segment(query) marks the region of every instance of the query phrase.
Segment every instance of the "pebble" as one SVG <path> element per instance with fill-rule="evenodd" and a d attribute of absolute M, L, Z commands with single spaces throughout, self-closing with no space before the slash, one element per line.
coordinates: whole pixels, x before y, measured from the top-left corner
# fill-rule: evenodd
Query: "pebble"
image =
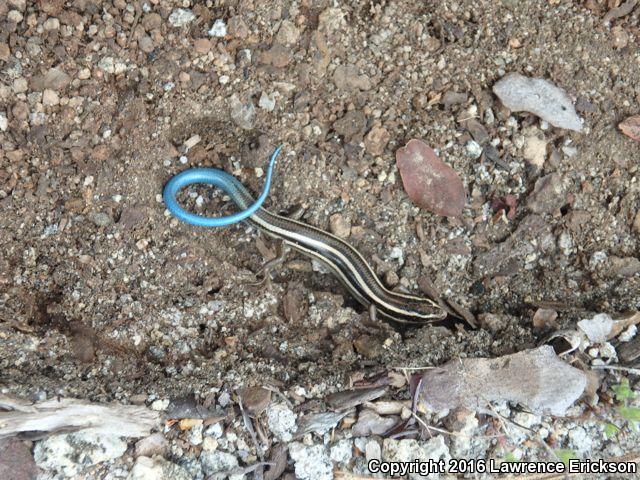
<path fill-rule="evenodd" d="M 275 38 L 275 42 L 280 44 L 287 45 L 297 45 L 300 37 L 300 32 L 293 22 L 289 20 L 283 20 L 277 34 Z"/>
<path fill-rule="evenodd" d="M 97 464 L 102 462 L 120 457 L 124 454 L 127 448 L 127 442 L 116 435 L 103 433 L 95 433 L 86 431 L 77 433 L 54 435 L 36 443 L 34 450 L 34 460 L 41 469 L 57 471 L 68 477 L 77 478 L 82 470 L 88 466 Z"/>
<path fill-rule="evenodd" d="M 138 45 L 141 50 L 146 53 L 151 53 L 154 49 L 154 43 L 152 39 L 148 35 L 144 35 L 138 39 Z"/>
<path fill-rule="evenodd" d="M 126 480 L 189 480 L 193 478 L 185 468 L 158 456 L 151 458 L 146 456 L 142 456 L 137 458 Z"/>
<path fill-rule="evenodd" d="M 7 112 L 0 112 L 0 131 L 6 131 L 8 127 L 8 119 L 6 113 Z"/>
<path fill-rule="evenodd" d="M 216 19 L 211 27 L 208 32 L 208 35 L 219 38 L 227 36 L 227 26 L 223 19 Z"/>
<path fill-rule="evenodd" d="M 211 50 L 212 46 L 212 42 L 208 39 L 204 38 L 199 38 L 201 39 L 196 39 L 194 42 L 194 48 L 196 52 L 203 55 L 206 54 Z"/>
<path fill-rule="evenodd" d="M 25 77 L 20 77 L 16 79 L 15 79 L 13 83 L 12 88 L 13 92 L 17 94 L 26 92 L 28 89 L 28 83 Z"/>
<path fill-rule="evenodd" d="M 373 127 L 366 136 L 364 140 L 365 148 L 368 153 L 375 156 L 379 156 L 383 153 L 385 148 L 390 140 L 391 137 L 389 133 L 385 128 L 379 127 Z"/>
<path fill-rule="evenodd" d="M 58 93 L 51 89 L 44 89 L 42 97 L 42 101 L 43 105 L 48 106 L 54 106 L 59 104 L 59 98 Z"/>
<path fill-rule="evenodd" d="M 192 22 L 195 18 L 195 14 L 189 9 L 178 8 L 172 11 L 170 15 L 168 20 L 171 26 L 176 27 L 182 27 Z"/>
<path fill-rule="evenodd" d="M 382 457 L 384 461 L 391 462 L 412 462 L 419 461 L 424 462 L 444 460 L 445 462 L 449 461 L 451 457 L 442 435 L 437 435 L 425 442 L 419 442 L 413 439 L 396 440 L 389 438 L 384 439 L 382 450 Z M 409 474 L 409 478 L 413 480 L 424 479 L 418 472 Z"/>
<path fill-rule="evenodd" d="M 536 181 L 533 192 L 529 196 L 527 200 L 527 205 L 530 210 L 535 213 L 550 213 L 557 209 L 562 207 L 566 202 L 566 188 L 564 178 L 561 174 L 556 172 L 540 178 Z"/>
<path fill-rule="evenodd" d="M 17 438 L 5 438 L 0 441 L 0 477 L 9 480 L 25 480 L 37 478 L 39 472 L 32 456 L 30 448 L 21 440 Z"/>
<path fill-rule="evenodd" d="M 582 123 L 576 112 L 572 102 L 566 92 L 545 79 L 537 78 L 529 78 L 517 73 L 510 73 L 497 82 L 492 89 L 506 107 L 515 112 L 526 111 L 534 114 L 556 127 L 578 131 L 582 131 Z"/>
<path fill-rule="evenodd" d="M 64 90 L 71 81 L 71 77 L 67 73 L 60 69 L 56 67 L 49 69 L 40 82 L 36 82 L 37 84 L 37 90 L 51 89 L 57 91 Z"/>
<path fill-rule="evenodd" d="M 7 20 L 14 23 L 18 24 L 18 23 L 22 22 L 23 18 L 23 14 L 16 10 L 11 10 L 7 15 Z"/>
<path fill-rule="evenodd" d="M 238 460 L 234 454 L 217 450 L 203 450 L 200 455 L 200 461 L 206 476 L 211 476 L 217 473 L 235 469 L 239 464 Z"/>
<path fill-rule="evenodd" d="M 543 167 L 545 160 L 547 143 L 543 133 L 539 131 L 533 131 L 526 137 L 523 155 L 526 160 L 531 164 L 537 167 Z"/>
<path fill-rule="evenodd" d="M 275 98 L 272 97 L 274 96 L 269 96 L 264 90 L 261 94 L 258 104 L 259 107 L 268 111 L 273 111 L 275 107 L 275 102 L 276 104 Z"/>
<path fill-rule="evenodd" d="M 483 149 L 481 145 L 477 142 L 474 140 L 470 140 L 466 143 L 465 147 L 467 154 L 470 158 L 476 159 L 480 157 L 482 155 Z"/>
<path fill-rule="evenodd" d="M 92 213 L 90 216 L 91 221 L 97 226 L 101 227 L 105 227 L 111 224 L 112 222 L 111 217 L 107 214 L 103 212 L 95 212 L 97 213 Z"/>
<path fill-rule="evenodd" d="M 341 238 L 346 238 L 350 236 L 351 230 L 351 222 L 340 214 L 337 213 L 330 216 L 329 222 L 329 226 L 331 233 Z"/>
<path fill-rule="evenodd" d="M 360 75 L 357 67 L 353 65 L 339 65 L 334 71 L 332 79 L 338 89 L 347 91 L 356 90 L 360 90 L 365 91 L 371 89 L 371 83 L 369 79 L 366 75 Z"/>
<path fill-rule="evenodd" d="M 330 458 L 324 446 L 320 445 L 305 446 L 304 444 L 297 442 L 289 444 L 289 454 L 294 463 L 295 473 L 297 479 L 302 480 L 333 480 L 333 466 Z"/>
<path fill-rule="evenodd" d="M 404 188 L 412 202 L 419 206 L 439 215 L 446 216 L 460 216 L 466 202 L 466 196 L 463 183 L 459 176 L 451 167 L 440 160 L 433 150 L 423 142 L 413 138 L 403 147 L 396 151 L 396 160 L 401 176 Z"/>
<path fill-rule="evenodd" d="M 249 130 L 253 128 L 253 124 L 256 115 L 255 108 L 252 102 L 249 102 L 245 104 L 240 101 L 237 96 L 233 95 L 230 100 L 230 106 L 231 110 L 230 115 L 232 120 L 240 127 L 244 129 Z"/>
<path fill-rule="evenodd" d="M 201 140 L 200 136 L 196 134 L 197 135 L 193 135 L 186 140 L 183 144 L 186 150 L 187 151 L 188 151 L 198 144 Z"/>
<path fill-rule="evenodd" d="M 135 451 L 134 456 L 137 457 L 143 456 L 150 457 L 157 455 L 165 455 L 169 450 L 169 443 L 162 433 L 157 432 L 138 441 L 135 445 Z"/>
<path fill-rule="evenodd" d="M 290 441 L 296 429 L 296 414 L 288 408 L 286 404 L 278 403 L 269 406 L 266 411 L 268 427 L 273 434 L 281 441 Z"/>

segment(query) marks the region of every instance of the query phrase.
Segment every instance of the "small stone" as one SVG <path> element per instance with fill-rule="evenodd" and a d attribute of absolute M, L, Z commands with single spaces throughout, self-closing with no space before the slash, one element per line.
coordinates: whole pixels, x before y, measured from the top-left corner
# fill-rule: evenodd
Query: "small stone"
<path fill-rule="evenodd" d="M 543 166 L 545 161 L 547 143 L 543 133 L 538 131 L 533 131 L 526 137 L 525 146 L 523 154 L 524 158 L 531 164 L 539 168 Z"/>
<path fill-rule="evenodd" d="M 170 25 L 177 28 L 182 27 L 192 22 L 195 18 L 195 14 L 189 9 L 178 8 L 178 9 L 173 10 L 168 19 Z"/>
<path fill-rule="evenodd" d="M 636 115 L 626 119 L 617 126 L 623 134 L 636 141 L 640 142 L 640 115 Z"/>
<path fill-rule="evenodd" d="M 5 62 L 9 59 L 11 52 L 8 44 L 4 43 L 0 43 L 0 61 L 4 61 Z"/>
<path fill-rule="evenodd" d="M 16 10 L 11 10 L 7 15 L 7 20 L 14 23 L 18 24 L 18 23 L 22 22 L 23 18 L 23 14 Z"/>
<path fill-rule="evenodd" d="M 566 202 L 566 188 L 564 179 L 561 174 L 556 172 L 540 178 L 536 181 L 533 192 L 528 196 L 527 205 L 530 210 L 535 213 L 550 213 L 557 209 L 561 208 Z"/>
<path fill-rule="evenodd" d="M 481 144 L 485 143 L 490 139 L 489 134 L 487 130 L 482 123 L 480 123 L 476 118 L 471 118 L 464 123 L 466 128 L 471 134 L 474 140 Z"/>
<path fill-rule="evenodd" d="M 351 222 L 340 214 L 337 213 L 330 216 L 329 223 L 330 231 L 335 235 L 341 238 L 345 238 L 349 237 L 351 230 Z"/>
<path fill-rule="evenodd" d="M 371 89 L 371 83 L 367 75 L 360 75 L 357 67 L 353 65 L 339 65 L 334 71 L 332 79 L 338 89 L 347 91 L 358 90 L 365 91 Z"/>
<path fill-rule="evenodd" d="M 428 441 L 419 442 L 413 439 L 407 439 L 397 440 L 389 438 L 385 438 L 383 442 L 382 455 L 383 460 L 387 462 L 413 462 L 417 461 L 424 462 L 444 460 L 446 464 L 451 457 L 442 435 L 431 437 Z M 418 472 L 408 474 L 411 480 L 425 479 Z"/>
<path fill-rule="evenodd" d="M 357 437 L 362 436 L 381 435 L 388 431 L 397 423 L 398 417 L 390 416 L 381 416 L 372 410 L 368 409 L 364 409 L 359 414 L 357 423 L 352 427 L 351 431 L 352 435 Z"/>
<path fill-rule="evenodd" d="M 18 10 L 22 12 L 24 12 L 26 8 L 26 0 L 9 0 L 8 3 L 11 7 Z"/>
<path fill-rule="evenodd" d="M 242 390 L 240 394 L 244 407 L 251 415 L 256 416 L 261 414 L 268 406 L 271 400 L 271 391 L 265 389 L 261 387 L 249 387 Z"/>
<path fill-rule="evenodd" d="M 126 480 L 189 480 L 193 478 L 191 474 L 184 468 L 159 456 L 151 458 L 144 456 L 140 456 L 136 460 Z"/>
<path fill-rule="evenodd" d="M 274 110 L 276 101 L 273 97 L 268 95 L 264 90 L 261 94 L 258 104 L 260 108 L 262 108 L 268 111 L 272 111 Z"/>
<path fill-rule="evenodd" d="M 246 130 L 249 130 L 253 128 L 253 124 L 256 115 L 255 108 L 252 102 L 242 103 L 235 94 L 230 100 L 230 108 L 231 110 L 230 115 L 232 120 L 240 127 Z"/>
<path fill-rule="evenodd" d="M 468 94 L 463 92 L 447 91 L 440 100 L 440 103 L 447 108 L 453 105 L 459 104 L 466 103 L 468 99 Z"/>
<path fill-rule="evenodd" d="M 227 26 L 223 19 L 216 19 L 212 26 L 208 31 L 208 35 L 219 38 L 227 36 Z"/>
<path fill-rule="evenodd" d="M 366 150 L 371 154 L 375 156 L 383 155 L 382 154 L 391 137 L 388 131 L 381 127 L 373 127 L 370 131 L 366 136 L 364 142 Z"/>
<path fill-rule="evenodd" d="M 7 130 L 8 126 L 8 119 L 6 113 L 7 112 L 0 112 L 0 131 L 2 131 L 3 132 Z"/>
<path fill-rule="evenodd" d="M 54 106 L 59 104 L 59 97 L 57 93 L 53 90 L 49 89 L 45 89 L 43 92 L 42 101 L 43 105 L 48 106 Z"/>
<path fill-rule="evenodd" d="M 508 109 L 515 112 L 526 111 L 534 114 L 558 128 L 563 128 L 578 131 L 582 131 L 582 123 L 576 113 L 572 102 L 566 92 L 548 81 L 540 78 L 529 78 L 517 73 L 510 73 L 497 82 L 492 89 Z"/>
<path fill-rule="evenodd" d="M 28 84 L 27 80 L 23 77 L 20 77 L 14 80 L 12 88 L 13 92 L 17 94 L 26 92 L 28 89 Z"/>
<path fill-rule="evenodd" d="M 157 432 L 138 441 L 135 445 L 135 457 L 145 456 L 146 457 L 152 457 L 156 455 L 165 455 L 169 450 L 169 443 L 162 433 Z"/>
<path fill-rule="evenodd" d="M 285 405 L 286 404 L 278 403 L 269 406 L 266 411 L 267 419 L 267 423 L 270 430 L 280 441 L 290 441 L 296 429 L 296 414 Z"/>
<path fill-rule="evenodd" d="M 239 39 L 245 39 L 249 35 L 250 31 L 244 20 L 242 16 L 237 15 L 229 19 L 228 26 L 228 30 L 231 35 Z"/>
<path fill-rule="evenodd" d="M 462 181 L 455 171 L 448 165 L 438 158 L 434 151 L 422 141 L 413 138 L 403 147 L 396 151 L 396 162 L 401 175 L 404 188 L 412 202 L 423 208 L 443 216 L 460 216 L 466 202 L 466 195 Z"/>
<path fill-rule="evenodd" d="M 274 44 L 269 50 L 265 51 L 260 54 L 259 59 L 260 63 L 267 64 L 271 65 L 278 68 L 284 68 L 291 62 L 293 58 L 291 49 L 283 45 L 279 44 Z"/>
<path fill-rule="evenodd" d="M 297 442 L 289 444 L 289 453 L 294 463 L 296 478 L 302 480 L 333 480 L 333 466 L 330 458 L 324 446 L 318 445 L 305 446 L 304 444 Z"/>
<path fill-rule="evenodd" d="M 127 449 L 127 442 L 117 435 L 84 431 L 76 433 L 53 435 L 36 443 L 34 450 L 34 459 L 37 465 L 44 470 L 58 472 L 72 478 L 78 478 L 80 473 L 85 468 L 109 460 L 121 457 Z"/>
<path fill-rule="evenodd" d="M 621 257 L 611 256 L 609 259 L 609 273 L 611 276 L 622 277 L 631 277 L 640 272 L 640 259 L 633 257 Z"/>
<path fill-rule="evenodd" d="M 82 80 L 86 80 L 90 78 L 91 78 L 91 70 L 88 68 L 82 68 L 78 73 L 78 79 Z"/>
<path fill-rule="evenodd" d="M 62 70 L 58 68 L 50 68 L 47 72 L 42 79 L 42 84 L 38 86 L 37 90 L 51 89 L 56 91 L 60 91 L 64 89 L 71 81 L 71 77 Z"/>
<path fill-rule="evenodd" d="M 35 479 L 38 474 L 38 469 L 35 463 L 30 449 L 23 441 L 16 438 L 5 438 L 0 441 L 0 478 L 7 480 L 28 480 Z"/>
<path fill-rule="evenodd" d="M 196 134 L 197 135 L 193 135 L 187 139 L 184 143 L 184 148 L 188 151 L 194 147 L 201 141 L 201 137 L 200 136 Z"/>
<path fill-rule="evenodd" d="M 347 112 L 344 116 L 333 123 L 333 128 L 337 134 L 343 136 L 345 140 L 345 143 L 352 142 L 358 142 L 362 140 L 362 136 L 366 127 L 366 118 L 364 114 L 361 110 L 352 110 Z"/>
<path fill-rule="evenodd" d="M 467 154 L 470 158 L 476 159 L 480 157 L 482 155 L 483 149 L 479 143 L 474 140 L 470 140 L 466 143 L 465 147 Z"/>
<path fill-rule="evenodd" d="M 159 14 L 155 12 L 145 14 L 141 22 L 144 29 L 148 32 L 159 29 L 162 24 L 162 18 Z"/>
<path fill-rule="evenodd" d="M 291 45 L 297 45 L 300 37 L 300 33 L 297 27 L 289 20 L 283 20 L 277 34 L 275 38 L 275 42 L 281 44 L 290 46 Z"/>
<path fill-rule="evenodd" d="M 550 309 L 546 309 L 540 308 L 535 313 L 533 317 L 532 323 L 534 328 L 544 330 L 549 330 L 557 328 L 557 324 L 556 320 L 558 317 L 558 313 L 554 310 Z"/>
<path fill-rule="evenodd" d="M 200 461 L 202 465 L 204 474 L 207 476 L 212 476 L 217 473 L 231 470 L 235 468 L 239 465 L 238 459 L 233 454 L 217 450 L 209 451 L 203 450 L 200 456 Z"/>
<path fill-rule="evenodd" d="M 388 286 L 392 288 L 396 286 L 399 282 L 400 280 L 397 274 L 394 270 L 388 270 L 385 274 L 385 282 Z"/>
<path fill-rule="evenodd" d="M 60 23 L 58 19 L 56 18 L 49 18 L 44 22 L 43 27 L 46 31 L 50 31 L 57 30 L 60 28 Z"/>
<path fill-rule="evenodd" d="M 107 214 L 103 212 L 97 212 L 90 215 L 91 220 L 96 226 L 103 227 L 109 226 L 112 222 L 111 217 Z"/>
<path fill-rule="evenodd" d="M 152 39 L 152 38 L 147 35 L 144 35 L 138 39 L 138 45 L 141 50 L 146 53 L 151 53 L 154 49 L 154 43 Z"/>
<path fill-rule="evenodd" d="M 194 41 L 194 48 L 196 52 L 203 55 L 208 53 L 211 50 L 212 44 L 210 40 L 205 38 L 201 38 Z"/>

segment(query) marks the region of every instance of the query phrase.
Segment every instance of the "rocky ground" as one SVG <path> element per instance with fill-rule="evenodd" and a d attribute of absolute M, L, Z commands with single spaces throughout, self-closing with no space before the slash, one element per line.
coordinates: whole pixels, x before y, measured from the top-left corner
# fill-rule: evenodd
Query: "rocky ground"
<path fill-rule="evenodd" d="M 319 410 L 324 397 L 380 375 L 395 379 L 385 398 L 396 406 L 367 415 L 410 416 L 405 368 L 434 366 L 456 357 L 496 357 L 536 346 L 550 332 L 602 312 L 615 317 L 640 308 L 640 183 L 638 179 L 638 143 L 618 132 L 616 124 L 637 112 L 640 99 L 640 9 L 634 2 L 557 0 L 421 2 L 399 1 L 174 1 L 0 0 L 0 242 L 0 380 L 3 392 L 39 400 L 58 396 L 148 405 L 165 412 L 179 397 L 224 413 L 224 420 L 169 424 L 150 451 L 119 445 L 96 449 L 120 453 L 62 467 L 48 456 L 60 455 L 62 440 L 38 442 L 33 451 L 44 479 L 64 474 L 79 478 L 122 478 L 159 471 L 168 478 L 208 478 L 240 466 L 240 470 L 283 450 L 287 471 L 301 478 L 330 478 L 332 469 L 366 475 L 363 459 L 382 454 L 387 458 L 493 457 L 500 459 L 550 459 L 559 450 L 583 458 L 611 458 L 633 453 L 638 438 L 616 409 L 633 398 L 614 394 L 628 372 L 607 369 L 597 395 L 581 402 L 563 418 L 532 415 L 499 404 L 495 409 L 531 430 L 507 427 L 490 415 L 465 412 L 430 420 L 444 430 L 423 441 L 381 438 L 370 431 L 351 432 L 357 414 L 340 419 L 339 429 L 292 439 L 296 423 L 305 412 Z M 261 191 L 267 159 L 276 145 L 284 145 L 267 207 L 282 214 L 303 208 L 302 220 L 345 237 L 367 257 L 388 286 L 417 292 L 434 289 L 478 316 L 481 329 L 413 328 L 373 325 L 336 280 L 305 259 L 293 256 L 267 283 L 251 286 L 262 263 L 276 256 L 280 245 L 243 225 L 212 231 L 183 225 L 164 211 L 162 187 L 173 174 L 192 166 L 215 166 L 233 173 L 253 192 Z M 462 179 L 468 198 L 461 217 L 441 217 L 413 205 L 403 191 L 394 152 L 415 137 L 431 145 Z M 584 124 L 581 133 L 556 128 L 530 114 L 509 112 L 492 92 L 492 85 L 510 71 L 545 78 L 569 93 Z M 238 388 L 268 385 L 271 397 L 257 415 L 264 426 L 255 445 L 237 408 Z M 214 214 L 226 205 L 218 196 L 194 187 L 184 199 L 196 211 Z M 557 320 L 533 323 L 537 309 L 555 310 Z M 605 364 L 628 342 L 612 342 Z M 621 427 L 613 436 L 602 433 L 609 422 Z"/>

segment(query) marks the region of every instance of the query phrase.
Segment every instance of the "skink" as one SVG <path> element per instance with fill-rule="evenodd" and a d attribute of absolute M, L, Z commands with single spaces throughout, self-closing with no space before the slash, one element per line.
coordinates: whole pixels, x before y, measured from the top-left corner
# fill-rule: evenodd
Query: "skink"
<path fill-rule="evenodd" d="M 393 292 L 385 288 L 368 263 L 356 249 L 341 239 L 322 230 L 294 220 L 274 214 L 261 207 L 269 192 L 274 164 L 282 147 L 278 147 L 271 157 L 263 190 L 257 201 L 252 196 L 246 188 L 233 176 L 219 169 L 205 168 L 195 168 L 184 171 L 171 178 L 164 188 L 163 197 L 168 210 L 179 219 L 193 225 L 209 227 L 220 227 L 243 221 L 290 246 L 294 249 L 321 262 L 329 268 L 360 304 L 373 309 L 382 317 L 404 323 L 436 322 L 444 319 L 448 312 L 434 299 Z M 176 196 L 180 189 L 191 184 L 208 184 L 216 186 L 225 192 L 241 211 L 224 217 L 206 217 L 188 212 L 177 203 Z"/>

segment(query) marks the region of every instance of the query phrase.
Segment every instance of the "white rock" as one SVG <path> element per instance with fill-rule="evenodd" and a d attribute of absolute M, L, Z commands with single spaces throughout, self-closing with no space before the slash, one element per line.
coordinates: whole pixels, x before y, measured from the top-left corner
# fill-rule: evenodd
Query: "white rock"
<path fill-rule="evenodd" d="M 353 447 L 351 439 L 342 439 L 336 444 L 331 447 L 330 452 L 330 457 L 332 461 L 343 464 L 348 462 L 352 459 L 353 455 Z"/>
<path fill-rule="evenodd" d="M 238 465 L 238 459 L 233 454 L 216 450 L 211 451 L 203 451 L 200 456 L 200 461 L 202 465 L 205 475 L 213 475 L 217 473 L 235 469 Z"/>
<path fill-rule="evenodd" d="M 262 108 L 268 111 L 273 111 L 275 107 L 275 102 L 276 104 L 275 98 L 271 97 L 263 91 L 261 94 L 258 104 L 260 108 Z"/>
<path fill-rule="evenodd" d="M 385 439 L 383 443 L 382 456 L 384 461 L 393 462 L 413 462 L 417 460 L 424 462 L 435 461 L 442 459 L 448 462 L 451 457 L 442 435 L 438 435 L 425 442 L 419 442 L 413 439 L 395 440 L 389 438 Z M 416 480 L 425 478 L 417 473 L 409 474 L 410 478 Z"/>
<path fill-rule="evenodd" d="M 16 10 L 11 10 L 7 15 L 7 20 L 8 20 L 15 23 L 19 23 L 24 19 L 23 14 Z"/>
<path fill-rule="evenodd" d="M 613 328 L 613 319 L 608 314 L 600 313 L 602 314 L 597 314 L 591 319 L 585 319 L 578 321 L 577 327 L 586 334 L 590 342 L 595 343 L 601 343 L 606 341 Z"/>
<path fill-rule="evenodd" d="M 275 436 L 282 441 L 290 441 L 296 429 L 296 416 L 294 412 L 288 408 L 286 404 L 281 403 L 270 404 L 266 411 L 268 427 Z"/>
<path fill-rule="evenodd" d="M 54 106 L 59 104 L 59 97 L 57 93 L 53 90 L 49 89 L 44 89 L 42 97 L 42 101 L 43 105 L 48 106 Z"/>
<path fill-rule="evenodd" d="M 468 156 L 475 159 L 479 158 L 481 155 L 483 150 L 479 143 L 473 140 L 471 140 L 467 142 L 465 146 Z"/>
<path fill-rule="evenodd" d="M 156 456 L 152 458 L 142 456 L 137 459 L 126 480 L 189 480 L 193 478 L 183 467 L 166 460 L 162 457 Z"/>
<path fill-rule="evenodd" d="M 39 467 L 44 470 L 53 470 L 69 477 L 74 477 L 86 467 L 122 456 L 127 448 L 127 443 L 123 440 L 116 436 L 86 432 L 78 432 L 69 434 L 54 435 L 36 443 L 34 450 L 34 459 Z"/>
<path fill-rule="evenodd" d="M 544 165 L 546 154 L 547 141 L 542 133 L 533 129 L 525 140 L 525 146 L 523 154 L 524 158 L 530 163 L 535 166 L 540 167 Z"/>
<path fill-rule="evenodd" d="M 187 25 L 195 19 L 195 14 L 189 9 L 178 8 L 178 9 L 173 10 L 168 19 L 171 26 L 176 27 L 181 27 Z"/>
<path fill-rule="evenodd" d="M 6 112 L 0 112 L 0 131 L 6 131 L 8 127 L 8 119 L 6 115 Z"/>
<path fill-rule="evenodd" d="M 563 128 L 578 131 L 582 131 L 582 123 L 576 112 L 572 102 L 566 92 L 545 79 L 537 78 L 529 78 L 517 73 L 510 73 L 497 82 L 492 89 L 506 107 L 515 112 L 524 111 L 532 113 L 558 128 Z"/>
<path fill-rule="evenodd" d="M 294 462 L 296 478 L 302 480 L 333 480 L 333 470 L 331 461 L 324 446 L 320 445 L 305 446 L 304 444 L 297 442 L 289 444 L 289 452 L 290 456 Z"/>
<path fill-rule="evenodd" d="M 212 26 L 208 31 L 208 35 L 215 37 L 225 37 L 227 34 L 227 28 L 226 24 L 223 19 L 216 19 Z"/>

